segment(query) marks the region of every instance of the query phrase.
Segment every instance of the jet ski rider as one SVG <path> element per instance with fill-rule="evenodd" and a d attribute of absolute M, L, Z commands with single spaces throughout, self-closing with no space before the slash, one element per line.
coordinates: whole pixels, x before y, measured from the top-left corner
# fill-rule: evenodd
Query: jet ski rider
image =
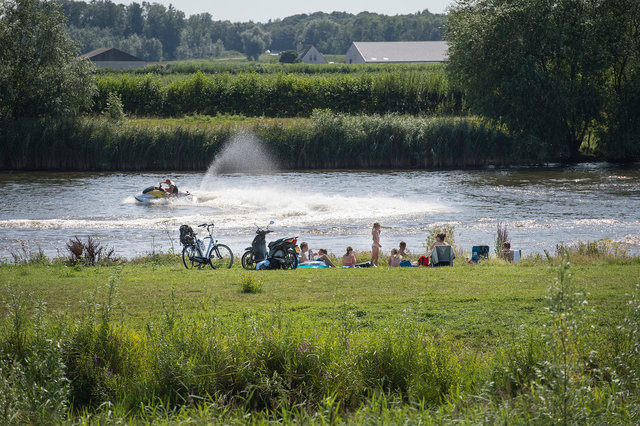
<path fill-rule="evenodd" d="M 178 194 L 178 190 L 177 186 L 173 183 L 171 179 L 167 178 L 164 182 L 160 182 L 160 188 L 163 189 L 167 196 L 177 196 Z M 162 188 L 163 183 L 164 184 L 169 185 L 165 188 Z"/>

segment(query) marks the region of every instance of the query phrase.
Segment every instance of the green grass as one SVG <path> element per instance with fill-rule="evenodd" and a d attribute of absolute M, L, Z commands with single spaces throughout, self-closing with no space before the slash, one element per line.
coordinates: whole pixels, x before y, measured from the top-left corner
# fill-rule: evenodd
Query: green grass
<path fill-rule="evenodd" d="M 138 329 L 150 319 L 161 315 L 161 306 L 172 296 L 184 306 L 197 307 L 202 300 L 215 299 L 217 314 L 234 321 L 249 312 L 265 316 L 278 304 L 291 322 L 306 321 L 325 326 L 334 322 L 337 306 L 346 302 L 359 311 L 358 326 L 364 329 L 378 330 L 383 328 L 405 309 L 411 309 L 416 320 L 434 331 L 445 333 L 474 346 L 494 345 L 499 336 L 512 333 L 524 324 L 537 324 L 545 314 L 545 295 L 554 273 L 545 265 L 530 266 L 503 264 L 461 266 L 437 269 L 423 268 L 328 270 L 265 271 L 245 272 L 235 268 L 229 271 L 187 270 L 177 261 L 170 266 L 147 264 L 122 266 L 118 293 L 119 304 L 125 313 L 125 323 Z M 95 268 L 33 265 L 29 266 L 5 266 L 0 267 L 0 282 L 32 294 L 34 298 L 46 301 L 49 310 L 77 312 L 90 294 L 106 283 L 113 272 L 111 267 Z M 601 317 L 619 317 L 621 307 L 640 276 L 640 263 L 624 264 L 584 264 L 576 267 L 574 281 L 587 290 Z M 258 294 L 244 294 L 240 292 L 244 274 L 253 275 L 263 283 L 263 291 Z M 5 285 L 0 290 L 0 297 L 5 300 L 7 289 Z"/>
<path fill-rule="evenodd" d="M 636 350 L 640 335 L 640 258 L 598 256 L 581 259 L 571 267 L 566 259 L 555 259 L 552 265 L 535 258 L 516 265 L 494 260 L 478 265 L 459 264 L 452 268 L 389 268 L 276 271 L 212 270 L 185 270 L 176 257 L 164 255 L 107 267 L 87 267 L 40 263 L 0 266 L 0 413 L 1 423 L 93 422 L 208 423 L 299 423 L 322 424 L 361 423 L 564 423 L 633 423 L 640 412 L 640 356 Z"/>
<path fill-rule="evenodd" d="M 182 117 L 170 118 L 148 117 L 131 117 L 126 120 L 126 125 L 141 128 L 162 128 L 169 129 L 179 127 L 188 127 L 209 128 L 214 129 L 225 126 L 229 126 L 242 128 L 253 127 L 261 125 L 265 126 L 277 125 L 289 127 L 299 125 L 308 125 L 312 122 L 310 118 L 280 118 L 258 117 L 248 117 L 240 115 L 224 115 L 212 116 L 195 114 Z"/>

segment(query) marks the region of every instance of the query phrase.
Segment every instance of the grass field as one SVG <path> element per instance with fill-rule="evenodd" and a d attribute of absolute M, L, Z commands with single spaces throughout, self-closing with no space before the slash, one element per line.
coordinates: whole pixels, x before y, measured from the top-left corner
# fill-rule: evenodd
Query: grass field
<path fill-rule="evenodd" d="M 269 314 L 277 305 L 291 322 L 306 321 L 319 326 L 330 326 L 335 320 L 336 314 L 346 302 L 357 314 L 357 329 L 381 330 L 407 309 L 413 310 L 414 319 L 434 332 L 440 331 L 473 346 L 494 346 L 499 338 L 517 331 L 524 324 L 538 325 L 544 320 L 547 291 L 555 273 L 546 265 L 518 266 L 494 261 L 492 265 L 465 265 L 452 268 L 390 268 L 342 270 L 250 271 L 246 272 L 235 268 L 223 271 L 204 270 L 200 271 L 187 270 L 177 261 L 170 266 L 150 264 L 128 265 L 121 267 L 117 295 L 118 306 L 124 313 L 124 323 L 136 329 L 142 329 L 147 321 L 162 316 L 162 306 L 172 297 L 187 309 L 195 309 L 204 301 L 216 306 L 217 316 L 234 321 L 250 312 L 260 316 Z M 115 267 L 35 266 L 5 266 L 0 269 L 0 281 L 46 302 L 48 311 L 79 312 L 89 296 L 98 289 L 105 287 Z M 614 319 L 620 317 L 622 308 L 640 277 L 640 262 L 629 264 L 585 264 L 574 267 L 574 283 L 589 293 L 592 306 L 598 307 L 598 315 Z M 241 294 L 241 282 L 247 275 L 262 283 L 263 291 L 257 294 Z M 0 298 L 6 299 L 7 287 L 0 289 Z"/>
<path fill-rule="evenodd" d="M 185 270 L 176 258 L 168 255 L 106 267 L 88 267 L 59 264 L 0 265 L 1 301 L 0 394 L 15 395 L 14 400 L 0 397 L 0 416 L 34 423 L 46 419 L 112 422 L 121 419 L 156 422 L 265 422 L 354 423 L 452 422 L 633 423 L 640 413 L 638 393 L 640 330 L 640 304 L 632 296 L 640 282 L 640 259 L 581 259 L 575 264 L 534 260 L 515 265 L 496 260 L 477 265 L 458 264 L 453 268 L 396 268 L 275 271 L 211 270 Z M 37 390 L 47 387 L 48 400 L 40 401 Z M 41 366 L 34 359 L 46 359 Z"/>

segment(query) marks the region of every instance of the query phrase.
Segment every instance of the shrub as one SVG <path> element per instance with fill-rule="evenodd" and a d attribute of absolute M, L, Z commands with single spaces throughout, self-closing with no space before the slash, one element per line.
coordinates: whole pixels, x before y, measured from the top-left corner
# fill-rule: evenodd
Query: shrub
<path fill-rule="evenodd" d="M 13 260 L 14 264 L 18 265 L 41 264 L 45 264 L 49 262 L 49 260 L 40 246 L 38 246 L 35 250 L 29 247 L 28 243 L 21 241 L 20 249 L 9 250 L 10 254 Z"/>
<path fill-rule="evenodd" d="M 125 117 L 123 105 L 120 95 L 113 92 L 110 92 L 107 97 L 106 101 L 106 105 L 102 113 L 108 118 L 114 121 L 121 121 Z"/>
<path fill-rule="evenodd" d="M 457 248 L 455 242 L 455 225 L 441 224 L 443 225 L 436 225 L 428 231 L 425 244 L 427 252 L 431 246 L 435 243 L 437 235 L 442 233 L 446 234 L 445 242 L 449 243 L 457 254 Z"/>
<path fill-rule="evenodd" d="M 242 293 L 252 293 L 250 294 L 261 293 L 263 290 L 263 284 L 260 279 L 255 276 L 255 274 L 249 273 L 243 273 L 240 280 L 241 290 Z"/>
<path fill-rule="evenodd" d="M 495 252 L 497 257 L 500 257 L 501 251 L 502 253 L 504 243 L 509 241 L 509 233 L 507 227 L 507 225 L 498 220 L 497 225 L 497 230 L 495 244 Z"/>
<path fill-rule="evenodd" d="M 71 239 L 66 245 L 69 255 L 68 259 L 70 264 L 74 265 L 81 263 L 87 266 L 94 266 L 100 264 L 112 264 L 119 260 L 115 257 L 113 248 L 108 249 L 90 237 L 88 237 L 86 243 L 81 241 L 76 235 L 75 239 Z"/>
<path fill-rule="evenodd" d="M 594 260 L 596 259 L 611 260 L 628 257 L 628 250 L 624 244 L 607 238 L 594 241 L 589 241 L 585 242 L 579 241 L 572 245 L 566 245 L 563 243 L 556 245 L 556 256 L 561 257 L 565 253 L 569 254 L 570 256 L 580 260 Z"/>
<path fill-rule="evenodd" d="M 286 50 L 281 53 L 279 58 L 279 62 L 282 63 L 291 63 L 300 62 L 297 52 L 294 50 Z"/>

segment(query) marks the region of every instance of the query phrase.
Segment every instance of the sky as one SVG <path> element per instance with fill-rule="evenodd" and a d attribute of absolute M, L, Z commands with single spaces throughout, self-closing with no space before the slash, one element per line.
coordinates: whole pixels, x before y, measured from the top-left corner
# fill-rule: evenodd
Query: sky
<path fill-rule="evenodd" d="M 418 12 L 427 9 L 433 13 L 445 13 L 448 6 L 452 4 L 454 0 L 403 0 L 399 1 L 387 0 L 314 0 L 293 1 L 289 0 L 232 0 L 222 1 L 200 0 L 147 0 L 151 3 L 159 3 L 167 6 L 171 3 L 177 9 L 184 12 L 187 17 L 191 15 L 206 12 L 210 13 L 214 20 L 229 20 L 233 22 L 266 22 L 270 19 L 284 18 L 291 15 L 304 13 L 308 14 L 319 11 L 328 12 L 338 11 L 356 14 L 365 11 L 389 15 L 405 14 Z M 114 3 L 128 4 L 133 1 L 119 0 L 114 0 Z M 138 3 L 142 3 L 142 0 L 134 0 Z"/>

